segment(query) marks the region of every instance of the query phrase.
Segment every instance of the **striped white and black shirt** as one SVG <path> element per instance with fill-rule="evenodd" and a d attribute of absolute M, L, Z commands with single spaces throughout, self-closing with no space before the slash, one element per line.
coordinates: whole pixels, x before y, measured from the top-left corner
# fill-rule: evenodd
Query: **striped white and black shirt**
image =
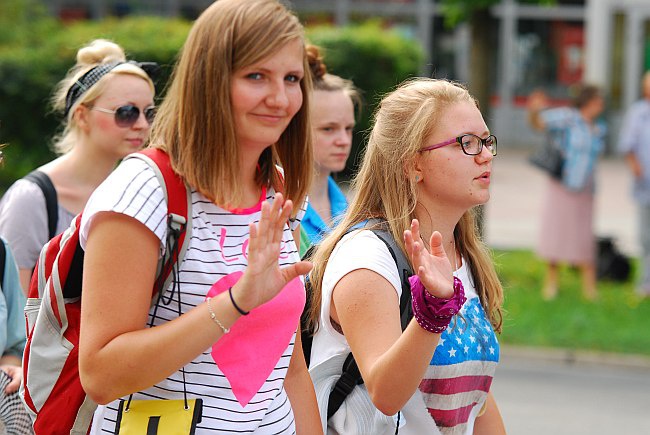
<path fill-rule="evenodd" d="M 184 367 L 188 398 L 202 398 L 204 403 L 202 420 L 197 427 L 197 434 L 237 433 L 282 434 L 295 434 L 294 416 L 283 385 L 293 350 L 296 330 L 305 300 L 304 284 L 299 278 L 287 285 L 277 297 L 238 320 L 228 334 Z M 249 209 L 232 211 L 221 208 L 196 191 L 192 191 L 192 227 L 189 245 L 180 268 L 181 313 L 186 312 L 205 301 L 206 296 L 214 296 L 234 284 L 246 267 L 249 223 L 259 221 L 262 200 L 272 201 L 275 191 L 263 191 L 259 204 Z M 84 212 L 81 231 L 82 247 L 87 238 L 90 220 L 100 211 L 113 211 L 133 217 L 147 226 L 161 241 L 161 254 L 164 249 L 167 209 L 162 189 L 152 169 L 139 159 L 128 159 L 121 164 L 93 194 Z M 134 395 L 132 399 L 183 399 L 183 374 L 178 371 L 163 381 Z M 97 408 L 91 433 L 114 433 L 118 401 Z M 279 264 L 288 265 L 300 260 L 291 231 L 297 227 L 304 213 L 304 206 L 296 220 L 285 226 Z M 157 325 L 178 317 L 178 295 L 169 305 L 160 304 L 153 324 Z M 164 295 L 169 298 L 171 286 Z"/>

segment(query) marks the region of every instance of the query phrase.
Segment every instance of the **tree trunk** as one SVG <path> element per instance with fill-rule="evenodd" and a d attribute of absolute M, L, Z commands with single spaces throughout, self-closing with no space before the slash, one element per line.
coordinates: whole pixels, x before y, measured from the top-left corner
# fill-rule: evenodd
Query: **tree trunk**
<path fill-rule="evenodd" d="M 491 84 L 490 77 L 491 72 L 490 63 L 491 59 L 496 59 L 496 50 L 491 44 L 492 35 L 490 31 L 494 23 L 487 8 L 475 9 L 471 14 L 469 21 L 471 32 L 470 66 L 469 83 L 469 89 L 473 96 L 478 99 L 481 111 L 487 120 L 489 117 Z"/>
<path fill-rule="evenodd" d="M 488 8 L 474 9 L 470 17 L 469 21 L 471 32 L 471 39 L 469 83 L 468 86 L 471 94 L 478 100 L 480 109 L 485 120 L 489 119 L 491 86 L 491 71 L 490 61 L 496 58 L 496 51 L 491 43 L 492 34 L 490 32 L 494 23 Z M 476 220 L 479 232 L 482 238 L 484 235 L 484 207 L 480 205 L 477 209 Z"/>

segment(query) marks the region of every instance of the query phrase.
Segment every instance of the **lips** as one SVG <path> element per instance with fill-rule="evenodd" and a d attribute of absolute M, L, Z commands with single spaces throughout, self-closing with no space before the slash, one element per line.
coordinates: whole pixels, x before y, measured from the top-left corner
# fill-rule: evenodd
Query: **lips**
<path fill-rule="evenodd" d="M 260 120 L 271 123 L 276 123 L 280 122 L 284 119 L 285 119 L 286 115 L 279 114 L 253 114 L 253 117 L 254 116 Z"/>

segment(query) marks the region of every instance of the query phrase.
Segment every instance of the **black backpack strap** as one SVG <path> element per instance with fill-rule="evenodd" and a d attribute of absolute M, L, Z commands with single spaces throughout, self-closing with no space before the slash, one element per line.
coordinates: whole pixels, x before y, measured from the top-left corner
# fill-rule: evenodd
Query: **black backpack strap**
<path fill-rule="evenodd" d="M 327 417 L 328 420 L 336 413 L 346 398 L 353 390 L 356 386 L 362 384 L 363 380 L 356 362 L 352 353 L 349 353 L 343 365 L 341 377 L 336 382 L 329 396 L 328 402 Z"/>
<path fill-rule="evenodd" d="M 380 240 L 385 243 L 397 267 L 400 276 L 402 293 L 400 299 L 400 314 L 402 330 L 405 330 L 413 316 L 411 300 L 410 284 L 408 280 L 413 274 L 410 264 L 404 253 L 400 248 L 391 233 L 386 229 L 371 229 Z"/>
<path fill-rule="evenodd" d="M 410 285 L 408 279 L 412 274 L 410 263 L 390 232 L 380 221 L 378 225 L 373 225 L 368 229 L 374 233 L 387 247 L 397 267 L 401 280 L 402 293 L 400 299 L 400 314 L 402 330 L 406 328 L 412 317 L 412 311 Z M 348 395 L 352 392 L 356 385 L 363 384 L 363 380 L 356 362 L 352 353 L 350 353 L 343 364 L 341 377 L 338 379 L 329 395 L 327 415 L 328 420 L 333 416 L 343 403 Z"/>
<path fill-rule="evenodd" d="M 45 198 L 48 218 L 48 223 L 49 239 L 51 239 L 57 234 L 58 212 L 58 203 L 56 190 L 49 176 L 43 172 L 38 170 L 34 170 L 28 174 L 23 178 L 32 182 L 40 188 Z"/>
<path fill-rule="evenodd" d="M 3 292 L 4 286 L 5 265 L 6 257 L 6 248 L 4 240 L 0 239 L 0 288 Z"/>

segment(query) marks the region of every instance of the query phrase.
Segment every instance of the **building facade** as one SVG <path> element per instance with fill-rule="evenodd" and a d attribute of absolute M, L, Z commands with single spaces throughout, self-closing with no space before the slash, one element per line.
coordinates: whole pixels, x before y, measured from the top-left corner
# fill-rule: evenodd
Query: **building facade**
<path fill-rule="evenodd" d="M 528 94 L 534 89 L 542 88 L 559 105 L 567 102 L 571 85 L 584 81 L 602 86 L 608 98 L 608 109 L 605 115 L 608 119 L 612 138 L 607 148 L 612 149 L 622 113 L 640 94 L 640 78 L 644 70 L 650 69 L 650 2 L 646 0 L 558 0 L 554 6 L 539 6 L 514 0 L 504 0 L 489 9 L 487 37 L 490 41 L 492 63 L 488 71 L 490 86 L 490 112 L 488 122 L 504 146 L 531 146 L 539 143 L 543 138 L 531 132 L 526 123 L 525 106 Z M 330 23 L 336 25 L 344 25 L 369 19 L 380 19 L 422 44 L 427 57 L 420 74 L 466 82 L 469 78 L 471 38 L 468 24 L 449 26 L 437 0 L 293 0 L 288 2 L 307 24 Z M 68 19 L 104 17 L 108 15 L 149 14 L 195 18 L 213 0 L 45 0 L 52 14 Z"/>

